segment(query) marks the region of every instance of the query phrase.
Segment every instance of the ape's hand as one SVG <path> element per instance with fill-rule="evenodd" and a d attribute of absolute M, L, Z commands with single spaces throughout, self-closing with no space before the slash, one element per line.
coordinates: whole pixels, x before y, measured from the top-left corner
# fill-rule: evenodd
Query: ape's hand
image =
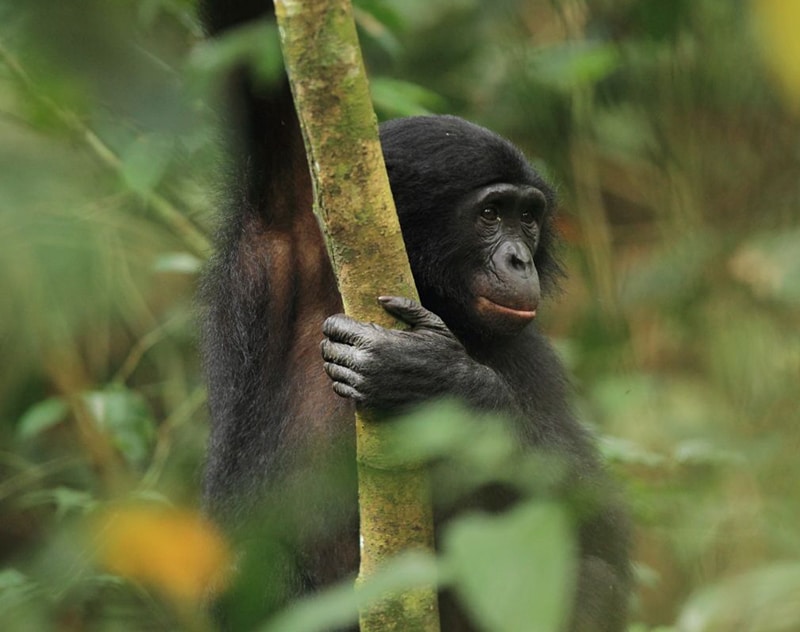
<path fill-rule="evenodd" d="M 364 323 L 340 314 L 327 318 L 323 325 L 324 340 L 321 345 L 325 371 L 333 382 L 333 390 L 341 396 L 349 398 L 360 404 L 385 412 L 396 412 L 414 404 L 449 395 L 464 395 L 482 380 L 490 379 L 494 372 L 469 357 L 464 348 L 439 317 L 412 300 L 399 297 L 381 297 L 380 301 L 387 312 L 409 325 L 409 331 L 390 330 L 374 324 Z"/>

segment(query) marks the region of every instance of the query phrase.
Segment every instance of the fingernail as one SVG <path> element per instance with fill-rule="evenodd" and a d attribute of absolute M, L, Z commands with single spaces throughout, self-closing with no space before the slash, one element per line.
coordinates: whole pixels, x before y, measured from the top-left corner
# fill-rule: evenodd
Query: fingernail
<path fill-rule="evenodd" d="M 378 299 L 380 302 L 385 303 L 390 302 L 391 298 L 392 297 L 386 296 L 379 296 Z"/>

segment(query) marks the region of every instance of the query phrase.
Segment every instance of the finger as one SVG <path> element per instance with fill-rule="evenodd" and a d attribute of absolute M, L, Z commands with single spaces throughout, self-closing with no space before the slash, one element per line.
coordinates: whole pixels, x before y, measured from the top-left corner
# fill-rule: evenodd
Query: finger
<path fill-rule="evenodd" d="M 438 316 L 426 309 L 418 302 L 404 297 L 388 296 L 382 296 L 378 298 L 385 310 L 393 316 L 413 327 L 440 328 L 445 327 L 443 322 Z"/>
<path fill-rule="evenodd" d="M 332 381 L 344 384 L 355 388 L 359 387 L 363 380 L 362 376 L 358 373 L 347 367 L 333 363 L 327 362 L 323 364 L 325 371 Z"/>
<path fill-rule="evenodd" d="M 375 334 L 375 326 L 373 325 L 361 322 L 343 314 L 337 314 L 327 318 L 324 322 L 322 328 L 322 333 L 333 341 L 353 345 L 357 344 Z"/>
<path fill-rule="evenodd" d="M 320 346 L 322 357 L 326 362 L 336 364 L 351 369 L 357 368 L 364 359 L 364 352 L 356 347 L 343 343 L 333 342 L 328 339 L 323 339 Z"/>
<path fill-rule="evenodd" d="M 358 403 L 363 401 L 363 395 L 356 389 L 348 385 L 338 382 L 332 382 L 333 389 L 336 394 L 342 397 L 350 399 Z"/>

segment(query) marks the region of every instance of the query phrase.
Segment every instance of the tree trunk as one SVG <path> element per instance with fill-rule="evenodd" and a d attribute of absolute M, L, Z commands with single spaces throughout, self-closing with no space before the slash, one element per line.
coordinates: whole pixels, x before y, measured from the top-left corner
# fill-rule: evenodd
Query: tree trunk
<path fill-rule="evenodd" d="M 298 114 L 302 126 L 315 192 L 315 211 L 322 227 L 346 312 L 354 318 L 392 327 L 392 320 L 377 303 L 379 294 L 417 298 L 385 169 L 378 134 L 349 0 L 275 0 L 281 43 Z M 433 550 L 433 527 L 427 473 L 417 464 L 392 464 L 385 455 L 388 438 L 385 424 L 371 422 L 361 410 L 356 417 L 361 543 L 359 582 L 365 582 L 376 569 L 397 553 L 413 549 Z M 420 630 L 436 632 L 439 628 L 435 586 L 393 595 L 360 613 L 361 632 L 382 632 L 390 630 Z"/>

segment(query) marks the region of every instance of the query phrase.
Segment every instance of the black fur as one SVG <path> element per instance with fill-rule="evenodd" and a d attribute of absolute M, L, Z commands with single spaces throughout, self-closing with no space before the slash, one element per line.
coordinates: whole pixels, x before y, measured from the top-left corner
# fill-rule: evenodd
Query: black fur
<path fill-rule="evenodd" d="M 319 231 L 311 212 L 311 188 L 301 137 L 286 83 L 256 97 L 245 72 L 232 80 L 233 125 L 238 128 L 239 145 L 234 148 L 233 177 L 217 253 L 205 277 L 203 297 L 207 306 L 204 342 L 212 422 L 205 487 L 209 511 L 232 530 L 254 518 L 268 490 L 314 476 L 339 456 L 338 445 L 352 458 L 352 401 L 389 412 L 444 395 L 456 396 L 475 409 L 501 412 L 513 421 L 521 444 L 561 454 L 570 465 L 572 484 L 594 491 L 599 510 L 588 512 L 580 528 L 581 570 L 571 631 L 623 631 L 629 584 L 627 523 L 611 494 L 591 440 L 569 410 L 567 379 L 557 357 L 534 324 L 515 313 L 482 315 L 475 307 L 474 279 L 495 264 L 497 249 L 511 243 L 519 254 L 507 260 L 511 274 L 537 274 L 545 290 L 554 287 L 561 270 L 554 256 L 553 192 L 511 143 L 476 125 L 451 116 L 404 118 L 381 125 L 381 141 L 403 233 L 422 305 L 391 296 L 382 300 L 386 309 L 412 326 L 409 331 L 388 331 L 340 316 L 341 302 Z M 285 556 L 273 605 L 353 573 L 358 563 L 354 478 L 345 476 L 341 486 L 321 477 L 309 495 L 292 499 L 291 522 L 305 544 Z M 511 185 L 502 232 L 490 239 L 475 229 L 482 206 L 464 200 L 498 185 Z M 261 13 L 260 3 L 209 1 L 204 9 L 209 31 L 215 34 Z M 522 225 L 518 220 L 528 190 L 538 192 L 546 207 L 534 226 Z M 443 631 L 470 629 L 459 612 L 446 602 L 442 610 Z M 507 284 L 495 269 L 481 287 L 508 293 Z M 520 300 L 536 309 L 539 287 L 536 281 Z"/>

